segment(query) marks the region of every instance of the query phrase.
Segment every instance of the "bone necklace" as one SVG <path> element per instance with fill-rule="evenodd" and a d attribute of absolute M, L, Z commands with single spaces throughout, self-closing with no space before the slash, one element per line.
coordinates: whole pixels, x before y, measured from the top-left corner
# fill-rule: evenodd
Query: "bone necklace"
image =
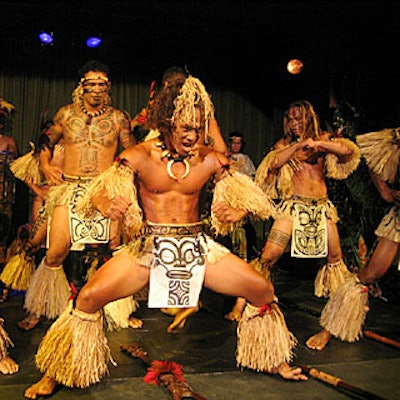
<path fill-rule="evenodd" d="M 178 179 L 173 172 L 172 169 L 173 164 L 177 162 L 182 162 L 185 166 L 185 171 L 181 177 L 181 179 L 183 179 L 187 177 L 190 171 L 190 165 L 188 161 L 193 155 L 193 153 L 191 152 L 185 156 L 183 156 L 176 154 L 172 154 L 168 149 L 167 151 L 165 144 L 162 142 L 160 142 L 156 145 L 159 147 L 163 150 L 161 154 L 161 159 L 167 158 L 168 159 L 167 168 L 167 174 L 173 179 L 177 181 Z"/>

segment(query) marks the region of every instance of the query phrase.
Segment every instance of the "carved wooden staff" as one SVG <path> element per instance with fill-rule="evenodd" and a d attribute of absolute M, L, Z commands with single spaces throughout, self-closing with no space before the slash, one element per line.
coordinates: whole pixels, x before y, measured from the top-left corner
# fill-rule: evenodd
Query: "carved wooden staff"
<path fill-rule="evenodd" d="M 350 384 L 344 381 L 340 378 L 326 373 L 305 365 L 300 365 L 304 373 L 308 373 L 311 376 L 330 385 L 335 387 L 342 388 L 365 399 L 370 400 L 385 400 L 384 398 L 367 391 L 356 386 Z"/>
<path fill-rule="evenodd" d="M 168 389 L 172 400 L 181 400 L 184 398 L 191 398 L 197 400 L 208 400 L 192 390 L 183 377 L 180 370 L 177 373 L 170 369 L 164 369 L 153 375 L 155 378 L 153 382 L 147 381 L 148 383 L 163 384 Z M 148 366 L 149 373 L 156 368 L 161 365 L 173 364 L 178 367 L 178 364 L 151 360 L 147 353 L 142 349 L 140 347 L 138 343 L 134 342 L 126 345 L 121 345 L 121 349 L 136 358 L 138 358 Z"/>
<path fill-rule="evenodd" d="M 363 332 L 364 337 L 372 339 L 380 342 L 400 349 L 400 343 L 394 340 L 387 338 L 376 333 L 372 331 L 368 330 L 367 330 Z"/>

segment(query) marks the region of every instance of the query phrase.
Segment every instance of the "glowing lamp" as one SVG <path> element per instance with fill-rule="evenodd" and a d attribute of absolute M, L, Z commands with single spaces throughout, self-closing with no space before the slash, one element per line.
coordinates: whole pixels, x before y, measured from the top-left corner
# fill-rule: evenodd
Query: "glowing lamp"
<path fill-rule="evenodd" d="M 41 32 L 38 36 L 42 44 L 51 44 L 53 41 L 53 33 L 43 32 Z"/>
<path fill-rule="evenodd" d="M 297 59 L 292 59 L 288 62 L 287 67 L 287 69 L 289 73 L 294 74 L 298 74 L 302 71 L 303 67 L 303 64 L 301 60 Z"/>
<path fill-rule="evenodd" d="M 102 39 L 99 37 L 93 36 L 95 37 L 91 37 L 86 40 L 86 46 L 90 48 L 94 48 L 100 46 L 102 42 Z"/>

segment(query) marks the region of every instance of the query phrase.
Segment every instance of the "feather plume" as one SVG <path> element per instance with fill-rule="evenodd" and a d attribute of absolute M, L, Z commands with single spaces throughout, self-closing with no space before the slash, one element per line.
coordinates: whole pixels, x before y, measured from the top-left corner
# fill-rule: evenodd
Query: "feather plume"
<path fill-rule="evenodd" d="M 172 374 L 178 381 L 185 382 L 185 379 L 183 375 L 183 368 L 181 365 L 174 362 L 166 361 L 162 361 L 154 360 L 151 364 L 145 377 L 144 378 L 144 382 L 155 385 L 160 385 L 161 383 L 159 379 L 160 375 L 168 374 Z"/>

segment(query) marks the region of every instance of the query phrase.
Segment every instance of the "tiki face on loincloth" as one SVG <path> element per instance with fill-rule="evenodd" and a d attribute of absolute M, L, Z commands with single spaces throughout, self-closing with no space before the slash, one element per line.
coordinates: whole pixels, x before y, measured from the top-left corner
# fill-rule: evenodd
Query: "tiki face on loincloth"
<path fill-rule="evenodd" d="M 327 253 L 327 234 L 325 210 L 325 205 L 307 205 L 297 204 L 295 207 L 295 217 L 293 222 L 292 243 L 292 256 L 297 257 L 324 257 Z"/>
<path fill-rule="evenodd" d="M 151 270 L 151 280 L 150 289 L 156 282 L 159 287 L 157 297 L 161 295 L 160 287 L 163 287 L 163 301 L 168 303 L 163 306 L 179 306 L 183 307 L 197 305 L 197 299 L 203 282 L 206 257 L 205 245 L 201 236 L 171 237 L 163 237 L 161 236 L 154 239 L 154 254 L 155 260 L 153 268 Z M 155 293 L 150 290 L 150 296 Z"/>

